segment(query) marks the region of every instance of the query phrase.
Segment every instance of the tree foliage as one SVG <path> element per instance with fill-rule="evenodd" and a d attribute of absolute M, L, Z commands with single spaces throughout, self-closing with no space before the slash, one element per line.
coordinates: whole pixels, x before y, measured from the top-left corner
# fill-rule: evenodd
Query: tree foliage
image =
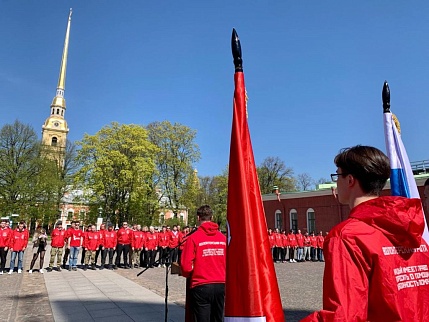
<path fill-rule="evenodd" d="M 193 166 L 200 158 L 200 152 L 198 146 L 194 141 L 196 136 L 196 132 L 188 127 L 177 123 L 172 124 L 167 120 L 162 122 L 155 122 L 148 125 L 149 137 L 150 141 L 159 148 L 155 158 L 156 166 L 158 171 L 154 178 L 154 185 L 159 188 L 159 201 L 164 201 L 166 207 L 172 210 L 175 216 L 185 207 L 187 202 L 189 203 L 192 198 L 192 194 L 189 189 L 193 189 L 194 172 Z"/>
<path fill-rule="evenodd" d="M 79 142 L 80 148 L 77 159 L 81 166 L 77 174 L 77 182 L 86 187 L 93 197 L 91 201 L 102 206 L 104 212 L 112 221 L 117 222 L 130 219 L 142 222 L 146 224 L 151 222 L 157 209 L 156 194 L 152 182 L 155 172 L 154 156 L 158 151 L 157 147 L 149 141 L 147 131 L 143 126 L 135 125 L 122 125 L 114 122 L 104 127 L 94 135 L 85 134 L 83 139 Z"/>
<path fill-rule="evenodd" d="M 272 192 L 273 186 L 277 186 L 281 191 L 296 191 L 296 185 L 295 180 L 293 177 L 293 169 L 289 167 L 286 167 L 285 163 L 278 157 L 267 157 L 257 169 L 258 176 L 261 192 L 263 194 L 267 194 Z"/>

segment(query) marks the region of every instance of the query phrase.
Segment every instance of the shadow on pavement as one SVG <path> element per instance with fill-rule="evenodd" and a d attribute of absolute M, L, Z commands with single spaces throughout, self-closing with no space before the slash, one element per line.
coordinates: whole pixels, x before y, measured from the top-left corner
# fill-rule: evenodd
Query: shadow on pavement
<path fill-rule="evenodd" d="M 128 300 L 114 300 L 116 301 L 106 300 L 100 301 L 82 298 L 78 300 L 57 300 L 51 301 L 52 312 L 56 322 L 64 321 L 77 321 L 81 322 L 92 321 L 99 321 L 107 322 L 112 321 L 129 322 L 133 321 L 152 322 L 157 322 L 164 321 L 165 317 L 165 306 L 157 303 L 151 303 L 147 301 L 143 301 L 136 298 Z M 175 322 L 184 321 L 184 309 L 177 306 L 168 305 L 168 321 Z"/>

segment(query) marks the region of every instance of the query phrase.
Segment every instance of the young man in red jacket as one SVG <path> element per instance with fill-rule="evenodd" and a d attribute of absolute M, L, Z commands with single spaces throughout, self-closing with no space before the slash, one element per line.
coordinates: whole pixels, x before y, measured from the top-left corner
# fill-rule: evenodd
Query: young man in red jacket
<path fill-rule="evenodd" d="M 324 262 L 323 250 L 324 240 L 323 232 L 321 230 L 316 238 L 317 246 L 317 257 L 320 262 Z"/>
<path fill-rule="evenodd" d="M 167 230 L 166 226 L 162 226 L 162 230 L 158 234 L 159 257 L 161 267 L 165 267 L 165 264 L 167 260 L 168 250 L 169 241 L 170 237 L 170 233 Z"/>
<path fill-rule="evenodd" d="M 67 270 L 72 271 L 70 270 L 76 271 L 77 269 L 77 263 L 79 252 L 82 246 L 84 233 L 80 230 L 78 221 L 74 221 L 70 224 L 72 224 L 71 229 L 68 230 L 68 247 L 70 250 L 69 269 Z"/>
<path fill-rule="evenodd" d="M 212 222 L 212 210 L 208 205 L 204 205 L 197 210 L 197 214 L 199 226 L 195 233 L 189 235 L 182 253 L 181 262 L 182 276 L 191 278 L 190 290 L 192 299 L 192 308 L 195 322 L 205 322 L 207 321 L 218 322 L 223 321 L 223 317 L 225 290 L 226 248 L 226 237 L 219 230 L 218 225 Z"/>
<path fill-rule="evenodd" d="M 337 167 L 336 173 L 331 175 L 332 179 L 337 182 L 338 199 L 340 203 L 349 205 L 351 211 L 348 219 L 334 227 L 326 238 L 324 243 L 325 267 L 323 286 L 323 310 L 314 313 L 302 321 L 399 321 L 406 322 L 427 321 L 429 313 L 429 248 L 422 236 L 425 227 L 421 200 L 379 195 L 390 175 L 389 159 L 378 149 L 367 146 L 356 146 L 351 148 L 344 149 L 336 156 L 334 161 Z"/>
<path fill-rule="evenodd" d="M 21 273 L 23 268 L 23 255 L 28 243 L 28 237 L 29 235 L 27 231 L 24 227 L 24 223 L 22 220 L 18 225 L 17 229 L 13 231 L 11 236 L 10 241 L 9 247 L 12 253 L 11 254 L 10 269 L 8 274 L 13 274 L 16 258 L 18 256 L 18 273 Z"/>
<path fill-rule="evenodd" d="M 104 266 L 106 258 L 106 254 L 110 255 L 109 256 L 109 260 L 108 269 L 112 270 L 113 268 L 113 259 L 117 244 L 117 233 L 113 228 L 113 224 L 108 224 L 108 229 L 109 230 L 105 231 L 104 238 L 104 242 L 105 250 L 104 257 L 102 257 L 102 266 Z"/>
<path fill-rule="evenodd" d="M 133 253 L 133 263 L 131 267 L 139 268 L 140 267 L 142 263 L 140 261 L 141 256 L 141 252 L 144 246 L 145 240 L 145 234 L 143 233 L 141 225 L 137 225 L 136 227 L 136 231 L 133 232 L 132 242 L 131 245 Z"/>
<path fill-rule="evenodd" d="M 56 227 L 52 232 L 51 235 L 51 243 L 50 258 L 49 267 L 47 268 L 47 272 L 51 272 L 54 264 L 55 258 L 57 258 L 57 270 L 61 272 L 61 265 L 63 249 L 65 244 L 65 238 L 66 232 L 62 227 L 62 222 L 57 222 Z"/>
<path fill-rule="evenodd" d="M 10 242 L 11 235 L 11 231 L 10 229 L 6 227 L 6 221 L 7 220 L 3 219 L 0 224 L 0 275 L 3 275 L 5 267 L 7 254 Z"/>
<path fill-rule="evenodd" d="M 101 223 L 100 228 L 98 231 L 99 237 L 99 244 L 96 251 L 95 258 L 95 264 L 97 264 L 98 258 L 101 253 L 101 264 L 100 268 L 101 270 L 104 269 L 103 258 L 104 256 L 104 260 L 106 257 L 104 243 L 104 238 L 106 230 L 106 225 Z"/>
<path fill-rule="evenodd" d="M 298 262 L 295 260 L 295 251 L 297 248 L 297 244 L 296 237 L 293 230 L 291 229 L 288 235 L 289 251 L 289 261 L 290 263 L 294 263 Z"/>
<path fill-rule="evenodd" d="M 116 248 L 117 252 L 116 259 L 116 267 L 120 267 L 120 262 L 121 254 L 123 254 L 124 263 L 124 267 L 125 269 L 129 269 L 130 268 L 128 264 L 128 256 L 131 246 L 132 235 L 133 233 L 132 229 L 128 227 L 128 223 L 127 222 L 123 222 L 122 226 L 117 232 L 117 246 Z"/>
<path fill-rule="evenodd" d="M 173 225 L 173 228 L 170 234 L 169 246 L 170 258 L 170 262 L 177 262 L 178 256 L 178 248 L 180 237 L 180 232 L 178 231 L 178 227 L 177 225 Z"/>
<path fill-rule="evenodd" d="M 85 233 L 85 238 L 84 242 L 86 250 L 85 255 L 84 261 L 84 265 L 83 269 L 86 271 L 89 265 L 92 270 L 96 270 L 95 262 L 95 255 L 96 251 L 100 244 L 100 235 L 98 231 L 96 231 L 96 226 L 94 225 L 89 225 L 87 230 Z"/>
<path fill-rule="evenodd" d="M 145 264 L 146 267 L 153 268 L 158 247 L 158 237 L 153 226 L 149 226 L 149 231 L 146 235 L 145 242 L 144 246 L 147 253 L 147 256 Z"/>

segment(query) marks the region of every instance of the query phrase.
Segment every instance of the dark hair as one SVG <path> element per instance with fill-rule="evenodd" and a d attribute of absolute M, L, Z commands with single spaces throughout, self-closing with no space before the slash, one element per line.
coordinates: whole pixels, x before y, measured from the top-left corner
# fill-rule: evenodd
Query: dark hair
<path fill-rule="evenodd" d="M 429 178 L 425 181 L 424 186 L 429 186 Z"/>
<path fill-rule="evenodd" d="M 380 150 L 374 147 L 357 145 L 353 147 L 342 149 L 339 154 L 335 157 L 334 162 L 338 168 L 340 168 L 344 173 L 349 174 L 356 178 L 359 182 L 361 187 L 364 192 L 373 195 L 378 195 L 385 185 L 390 176 L 390 166 L 388 157 Z"/>
<path fill-rule="evenodd" d="M 199 219 L 203 221 L 207 221 L 211 220 L 213 214 L 212 210 L 209 205 L 203 205 L 197 209 L 197 216 L 201 218 Z"/>

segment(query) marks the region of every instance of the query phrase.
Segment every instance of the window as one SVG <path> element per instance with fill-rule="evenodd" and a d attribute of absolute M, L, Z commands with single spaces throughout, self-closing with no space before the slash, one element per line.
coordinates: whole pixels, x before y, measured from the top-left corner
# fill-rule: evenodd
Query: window
<path fill-rule="evenodd" d="M 52 137 L 51 145 L 53 146 L 57 146 L 58 141 L 57 137 Z"/>
<path fill-rule="evenodd" d="M 165 220 L 165 216 L 164 213 L 161 213 L 160 216 L 160 223 L 163 224 Z"/>
<path fill-rule="evenodd" d="M 53 107 L 52 112 L 52 114 L 55 114 L 55 109 Z"/>
<path fill-rule="evenodd" d="M 67 219 L 68 221 L 73 220 L 73 216 L 74 214 L 73 210 L 68 210 L 67 213 Z"/>
<path fill-rule="evenodd" d="M 282 230 L 282 212 L 279 210 L 278 209 L 275 213 L 275 228 L 279 228 L 277 229 Z"/>
<path fill-rule="evenodd" d="M 57 109 L 56 114 L 59 115 L 59 109 Z"/>
<path fill-rule="evenodd" d="M 294 230 L 295 232 L 299 229 L 298 228 L 297 211 L 295 209 L 291 209 L 290 212 L 290 229 Z"/>
<path fill-rule="evenodd" d="M 307 231 L 310 233 L 314 231 L 316 231 L 315 220 L 315 213 L 313 209 L 311 208 L 310 207 L 307 211 Z"/>

